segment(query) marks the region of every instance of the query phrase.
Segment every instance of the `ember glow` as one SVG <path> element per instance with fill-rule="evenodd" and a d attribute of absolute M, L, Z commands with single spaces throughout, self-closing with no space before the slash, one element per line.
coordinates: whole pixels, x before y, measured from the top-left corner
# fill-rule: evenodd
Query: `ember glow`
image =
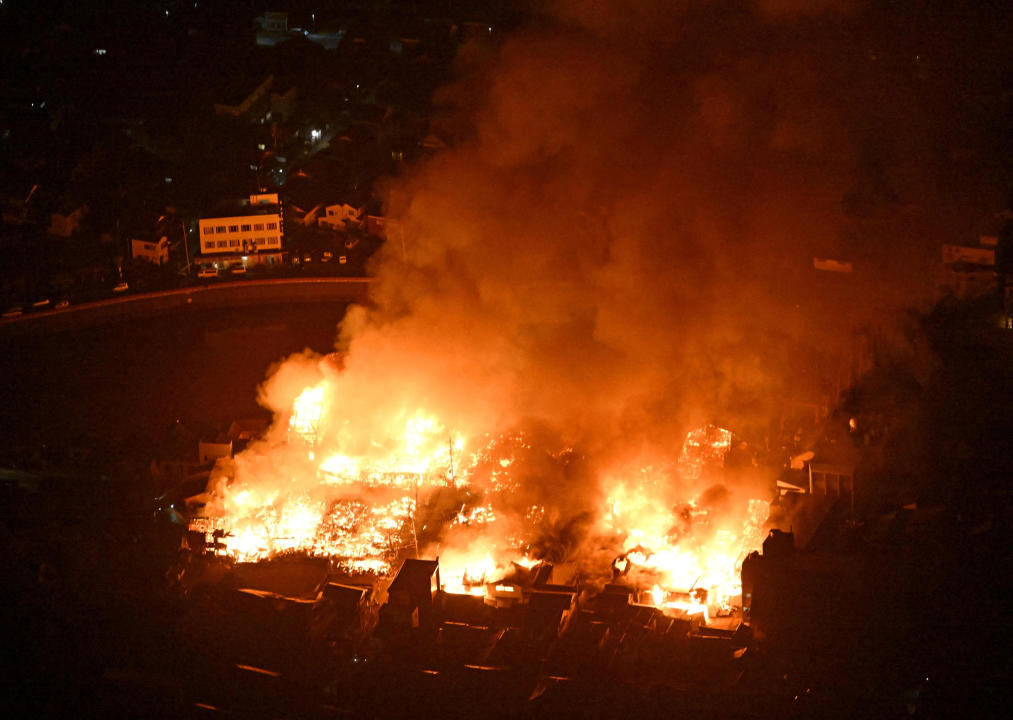
<path fill-rule="evenodd" d="M 568 447 L 551 456 L 534 447 L 525 433 L 468 435 L 449 430 L 438 418 L 421 410 L 397 413 L 384 437 L 369 442 L 355 455 L 333 439 L 343 434 L 327 432 L 328 423 L 341 415 L 327 379 L 298 391 L 288 412 L 277 420 L 279 441 L 238 457 L 235 466 L 215 476 L 208 515 L 197 527 L 225 533 L 221 554 L 244 563 L 295 552 L 329 558 L 337 569 L 349 573 L 387 577 L 404 557 L 439 556 L 443 589 L 447 592 L 483 596 L 514 571 L 547 559 L 573 561 L 594 568 L 579 545 L 566 556 L 543 557 L 550 511 L 535 502 L 518 506 L 517 495 L 537 498 L 525 484 L 532 454 L 559 463 L 573 452 Z M 697 494 L 672 501 L 673 488 L 718 473 L 733 436 L 726 430 L 709 425 L 689 432 L 675 462 L 613 470 L 599 479 L 606 499 L 589 532 L 610 551 L 610 567 L 592 570 L 604 579 L 629 583 L 649 591 L 657 607 L 706 618 L 729 611 L 740 591 L 738 578 L 743 557 L 761 542 L 768 508 L 765 500 L 750 499 L 737 509 L 724 504 L 718 512 Z M 264 482 L 265 459 L 272 459 L 273 481 Z"/>

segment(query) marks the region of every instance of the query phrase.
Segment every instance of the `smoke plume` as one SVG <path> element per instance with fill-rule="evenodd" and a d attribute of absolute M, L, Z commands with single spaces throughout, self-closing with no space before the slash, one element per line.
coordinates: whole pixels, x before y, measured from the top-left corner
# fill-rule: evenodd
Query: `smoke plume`
<path fill-rule="evenodd" d="M 818 371 L 851 352 L 855 329 L 883 319 L 917 295 L 911 284 L 894 277 L 884 286 L 878 268 L 895 268 L 922 248 L 890 248 L 865 240 L 879 217 L 905 217 L 884 168 L 908 165 L 888 162 L 868 144 L 887 120 L 892 128 L 906 117 L 883 91 L 869 57 L 876 37 L 861 34 L 855 3 L 800 3 L 781 0 L 757 3 L 560 2 L 504 39 L 461 48 L 457 83 L 439 93 L 434 128 L 450 146 L 385 186 L 385 212 L 403 228 L 403 242 L 389 241 L 374 259 L 375 280 L 368 305 L 351 309 L 339 330 L 340 366 L 304 355 L 280 367 L 264 387 L 261 400 L 282 418 L 300 391 L 327 378 L 328 407 L 320 423 L 321 443 L 356 457 L 397 445 L 396 435 L 418 411 L 437 417 L 447 433 L 526 433 L 526 449 L 513 468 L 518 487 L 512 514 L 537 505 L 544 513 L 541 555 L 563 560 L 559 548 L 594 543 L 587 519 L 605 513 L 604 485 L 622 475 L 655 488 L 657 504 L 674 509 L 687 526 L 666 529 L 669 535 L 691 534 L 693 513 L 677 511 L 691 497 L 720 513 L 756 494 L 763 479 L 745 472 L 727 488 L 706 474 L 690 480 L 673 470 L 688 429 L 713 422 L 761 444 L 787 399 L 820 398 L 827 380 Z M 854 258 L 866 272 L 814 287 L 812 257 Z M 245 465 L 256 476 L 257 456 L 272 448 L 254 448 Z"/>

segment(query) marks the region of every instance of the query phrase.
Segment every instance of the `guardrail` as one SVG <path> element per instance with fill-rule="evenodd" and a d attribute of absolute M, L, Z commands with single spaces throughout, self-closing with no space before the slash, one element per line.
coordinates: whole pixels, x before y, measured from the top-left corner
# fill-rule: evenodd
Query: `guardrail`
<path fill-rule="evenodd" d="M 312 277 L 308 278 L 286 278 L 217 282 L 175 289 L 128 295 L 43 311 L 29 312 L 17 317 L 0 319 L 0 332 L 46 332 L 65 329 L 82 328 L 130 317 L 139 317 L 186 308 L 198 309 L 266 304 L 312 302 L 352 302 L 365 300 L 372 278 L 350 278 Z"/>

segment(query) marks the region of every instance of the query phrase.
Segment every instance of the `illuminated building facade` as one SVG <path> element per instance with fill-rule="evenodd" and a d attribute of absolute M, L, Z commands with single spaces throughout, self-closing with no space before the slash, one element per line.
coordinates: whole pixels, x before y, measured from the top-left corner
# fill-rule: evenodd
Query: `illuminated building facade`
<path fill-rule="evenodd" d="M 252 263 L 265 262 L 280 262 L 284 233 L 282 209 L 277 194 L 251 195 L 248 202 L 237 207 L 234 214 L 199 219 L 200 253 L 207 260 L 230 262 L 245 257 Z"/>

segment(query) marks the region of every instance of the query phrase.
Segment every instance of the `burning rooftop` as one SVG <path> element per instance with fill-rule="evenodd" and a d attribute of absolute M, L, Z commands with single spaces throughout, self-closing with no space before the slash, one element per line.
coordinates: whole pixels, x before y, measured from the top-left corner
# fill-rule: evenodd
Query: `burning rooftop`
<path fill-rule="evenodd" d="M 734 496 L 722 483 L 722 463 L 733 438 L 729 431 L 709 425 L 689 432 L 674 461 L 657 458 L 654 465 L 609 468 L 598 477 L 581 477 L 579 481 L 600 489 L 594 505 L 569 508 L 551 483 L 572 481 L 567 474 L 586 473 L 587 462 L 572 448 L 546 448 L 527 432 L 469 435 L 447 429 L 439 419 L 422 411 L 398 413 L 385 436 L 349 453 L 331 424 L 340 416 L 329 379 L 301 389 L 264 439 L 216 470 L 192 528 L 217 537 L 217 554 L 241 562 L 254 562 L 294 553 L 323 557 L 342 572 L 388 579 L 405 557 L 440 557 L 441 591 L 503 600 L 513 591 L 507 581 L 517 570 L 547 561 L 570 564 L 578 581 L 591 587 L 618 580 L 646 590 L 645 600 L 667 612 L 700 614 L 703 618 L 730 613 L 738 600 L 740 563 L 762 540 L 769 507 L 765 497 Z"/>

